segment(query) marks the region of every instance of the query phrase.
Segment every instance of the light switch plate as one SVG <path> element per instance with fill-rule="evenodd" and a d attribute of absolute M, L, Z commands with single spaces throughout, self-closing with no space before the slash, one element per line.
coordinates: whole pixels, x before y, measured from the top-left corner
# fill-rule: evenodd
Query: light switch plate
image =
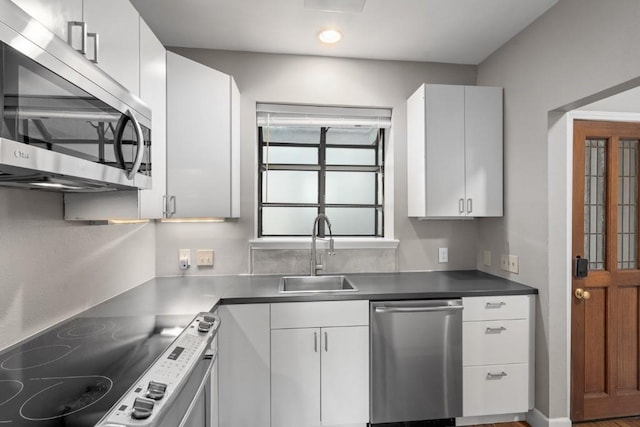
<path fill-rule="evenodd" d="M 196 261 L 198 267 L 204 266 L 209 267 L 213 267 L 213 259 L 214 253 L 212 249 L 200 249 L 196 251 Z"/>
<path fill-rule="evenodd" d="M 516 255 L 509 255 L 509 269 L 508 271 L 512 273 L 517 274 L 519 273 L 519 257 Z"/>
<path fill-rule="evenodd" d="M 500 266 L 501 270 L 505 271 L 509 271 L 509 255 L 505 254 L 501 254 Z"/>

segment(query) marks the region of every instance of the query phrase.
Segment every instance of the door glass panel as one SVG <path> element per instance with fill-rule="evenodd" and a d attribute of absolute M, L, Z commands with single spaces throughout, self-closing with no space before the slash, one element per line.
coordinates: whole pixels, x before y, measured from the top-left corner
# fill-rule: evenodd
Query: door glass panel
<path fill-rule="evenodd" d="M 617 252 L 617 268 L 626 270 L 637 268 L 637 172 L 638 150 L 638 140 L 620 140 L 618 153 L 618 203 L 617 207 L 618 215 L 617 238 L 618 251 Z"/>
<path fill-rule="evenodd" d="M 605 270 L 605 253 L 606 231 L 605 225 L 606 177 L 606 139 L 586 139 L 585 144 L 585 189 L 584 212 L 584 252 L 589 261 L 589 269 L 594 270 Z"/>

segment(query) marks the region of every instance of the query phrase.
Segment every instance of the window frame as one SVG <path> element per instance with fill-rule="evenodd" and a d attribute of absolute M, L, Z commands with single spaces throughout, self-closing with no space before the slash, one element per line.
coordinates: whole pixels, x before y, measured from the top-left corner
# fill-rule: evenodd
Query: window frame
<path fill-rule="evenodd" d="M 368 239 L 379 239 L 385 237 L 385 226 L 384 209 L 385 187 L 384 166 L 385 158 L 386 128 L 380 128 L 376 129 L 376 137 L 373 145 L 351 144 L 328 144 L 326 136 L 331 127 L 318 125 L 320 129 L 320 139 L 318 144 L 271 141 L 264 141 L 264 126 L 258 125 L 258 147 L 257 235 L 258 239 L 267 238 L 284 238 L 311 237 L 311 223 L 309 227 L 309 233 L 299 234 L 264 234 L 263 225 L 263 207 L 305 207 L 316 208 L 318 214 L 325 213 L 327 208 L 374 208 L 374 234 L 333 234 L 337 237 L 348 237 Z M 314 203 L 283 203 L 263 202 L 263 173 L 271 170 L 300 171 L 318 171 L 318 200 Z M 373 204 L 356 204 L 326 203 L 326 173 L 331 171 L 348 172 L 375 172 L 375 200 Z M 312 147 L 318 150 L 318 164 L 286 164 L 266 163 L 264 157 L 264 147 Z M 375 165 L 332 165 L 326 163 L 326 151 L 332 148 L 373 150 L 375 154 Z M 325 237 L 325 223 L 320 220 L 318 236 Z"/>

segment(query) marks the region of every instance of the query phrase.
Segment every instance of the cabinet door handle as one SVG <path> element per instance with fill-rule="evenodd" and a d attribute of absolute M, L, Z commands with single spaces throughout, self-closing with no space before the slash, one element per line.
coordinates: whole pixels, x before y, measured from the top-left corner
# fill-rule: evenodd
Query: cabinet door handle
<path fill-rule="evenodd" d="M 86 22 L 80 21 L 69 21 L 68 26 L 67 43 L 73 47 L 73 33 L 72 29 L 75 27 L 80 27 L 81 31 L 81 45 L 80 49 L 75 49 L 79 52 L 84 55 L 86 54 L 87 38 L 87 26 Z"/>
<path fill-rule="evenodd" d="M 459 200 L 459 214 L 463 214 L 464 212 L 464 200 L 465 199 L 461 198 Z"/>
<path fill-rule="evenodd" d="M 93 46 L 94 44 L 94 58 L 89 60 L 92 62 L 96 64 L 98 63 L 99 53 L 99 37 L 98 33 L 86 33 L 86 37 L 88 38 L 92 38 L 94 41 Z"/>
<path fill-rule="evenodd" d="M 500 301 L 502 302 L 487 302 L 486 305 L 486 309 L 488 309 L 501 308 L 501 307 L 506 305 L 506 302 Z"/>
<path fill-rule="evenodd" d="M 325 352 L 328 352 L 328 334 L 325 330 L 324 335 L 324 340 L 325 348 Z"/>
<path fill-rule="evenodd" d="M 502 326 L 495 328 L 487 327 L 486 329 L 486 333 L 489 334 L 496 333 L 500 333 L 507 330 L 507 328 L 506 328 Z"/>
<path fill-rule="evenodd" d="M 169 213 L 169 216 L 172 216 L 176 214 L 177 207 L 176 196 L 173 195 L 169 197 L 169 203 L 170 203 L 172 207 Z"/>
<path fill-rule="evenodd" d="M 472 212 L 472 200 L 471 198 L 467 200 L 467 214 L 473 213 Z"/>
<path fill-rule="evenodd" d="M 168 214 L 168 202 L 167 195 L 163 195 L 162 202 L 163 209 L 162 213 L 164 218 L 166 218 Z"/>
<path fill-rule="evenodd" d="M 487 375 L 487 379 L 500 379 L 503 377 L 507 376 L 507 373 L 503 371 L 499 373 L 494 373 L 488 372 Z"/>
<path fill-rule="evenodd" d="M 318 345 L 317 336 L 317 332 L 314 332 L 314 352 L 318 353 Z"/>

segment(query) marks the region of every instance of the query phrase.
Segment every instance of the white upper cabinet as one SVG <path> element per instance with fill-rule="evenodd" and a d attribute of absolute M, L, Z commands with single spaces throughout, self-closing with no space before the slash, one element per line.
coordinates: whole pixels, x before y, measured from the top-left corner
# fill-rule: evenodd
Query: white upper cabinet
<path fill-rule="evenodd" d="M 423 84 L 407 101 L 407 165 L 408 213 L 409 217 L 444 218 L 503 216 L 503 153 L 502 88 L 492 87 Z"/>
<path fill-rule="evenodd" d="M 162 219 L 165 207 L 164 198 L 166 191 L 166 50 L 144 21 L 140 19 L 139 51 L 140 63 L 140 98 L 152 109 L 152 122 L 151 135 L 152 145 L 151 156 L 153 188 L 148 190 L 108 192 L 102 193 L 68 193 L 64 195 L 65 205 L 65 219 L 70 220 L 146 219 Z"/>
<path fill-rule="evenodd" d="M 178 218 L 239 217 L 239 92 L 233 77 L 168 51 L 167 56 L 167 157 L 167 177 L 168 217 Z"/>
<path fill-rule="evenodd" d="M 31 16 L 41 23 L 53 33 L 65 41 L 68 41 L 69 22 L 83 22 L 83 0 L 11 0 Z M 76 30 L 78 30 L 77 35 L 80 36 L 79 27 L 73 29 L 73 35 L 76 35 Z"/>
<path fill-rule="evenodd" d="M 89 33 L 96 33 L 99 39 L 98 43 L 99 49 L 97 53 L 93 49 L 94 45 L 92 39 L 88 40 L 87 57 L 91 59 L 97 58 L 97 65 L 113 78 L 134 94 L 140 95 L 140 54 L 139 50 L 140 42 L 140 15 L 128 0 L 84 0 L 83 15 Z"/>
<path fill-rule="evenodd" d="M 85 49 L 87 58 L 96 62 L 99 67 L 134 94 L 140 95 L 139 78 L 139 14 L 128 0 L 11 0 L 55 34 L 77 49 L 82 49 L 83 25 L 87 34 Z M 99 45 L 97 54 L 94 48 Z"/>
<path fill-rule="evenodd" d="M 167 125 L 166 120 L 166 50 L 144 21 L 140 17 L 140 97 L 152 110 L 152 170 L 153 186 L 151 190 L 140 190 L 140 217 L 146 219 L 155 219 L 162 218 L 165 206 L 163 201 L 166 193 L 166 146 L 167 138 L 166 129 Z"/>

